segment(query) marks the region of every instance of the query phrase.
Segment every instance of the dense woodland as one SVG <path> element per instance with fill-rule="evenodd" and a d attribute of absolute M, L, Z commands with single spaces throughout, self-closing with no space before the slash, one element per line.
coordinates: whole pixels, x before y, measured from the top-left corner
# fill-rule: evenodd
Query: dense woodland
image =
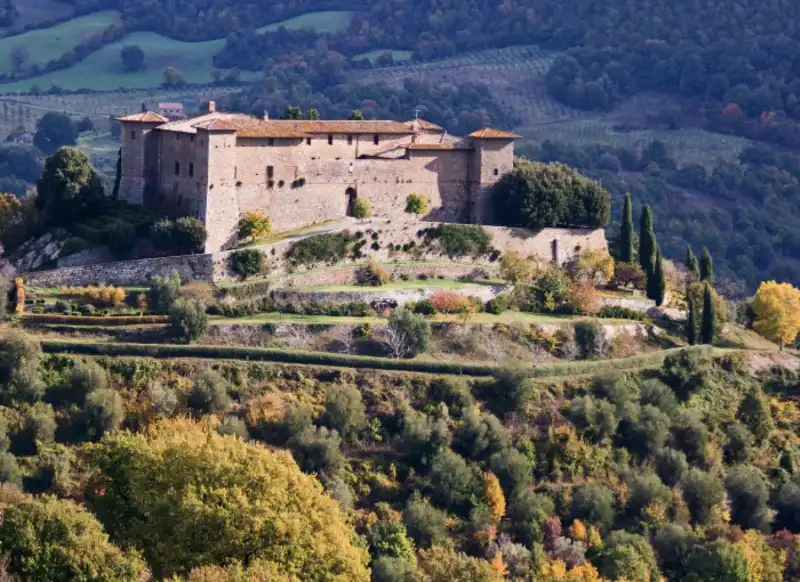
<path fill-rule="evenodd" d="M 710 172 L 700 165 L 689 164 L 679 167 L 662 142 L 653 142 L 641 153 L 601 145 L 580 147 L 546 141 L 539 145 L 523 144 L 519 151 L 528 157 L 546 162 L 561 162 L 579 169 L 583 173 L 599 180 L 612 196 L 615 217 L 626 193 L 632 193 L 634 200 L 652 205 L 657 219 L 655 225 L 665 256 L 681 261 L 686 254 L 686 247 L 706 245 L 713 252 L 719 272 L 725 276 L 745 283 L 745 288 L 735 286 L 727 290 L 730 294 L 737 295 L 752 291 L 761 280 L 771 279 L 800 282 L 800 234 L 796 226 L 800 213 L 800 192 L 797 181 L 800 176 L 800 166 L 797 156 L 763 147 L 749 147 L 744 150 L 738 163 L 721 163 Z"/>

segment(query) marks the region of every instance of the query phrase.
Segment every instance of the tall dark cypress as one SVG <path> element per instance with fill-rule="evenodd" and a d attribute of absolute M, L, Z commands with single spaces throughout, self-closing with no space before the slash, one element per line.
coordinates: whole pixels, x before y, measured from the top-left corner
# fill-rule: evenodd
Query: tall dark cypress
<path fill-rule="evenodd" d="M 693 276 L 695 280 L 700 280 L 700 271 L 698 261 L 696 256 L 690 246 L 687 246 L 687 256 L 686 265 L 689 271 Z"/>
<path fill-rule="evenodd" d="M 698 323 L 698 311 L 695 304 L 694 295 L 690 293 L 687 296 L 687 311 L 686 330 L 687 342 L 691 345 L 697 344 L 699 328 Z"/>
<path fill-rule="evenodd" d="M 708 283 L 709 285 L 713 285 L 714 281 L 714 275 L 713 262 L 710 253 L 704 245 L 702 252 L 700 268 L 700 280 Z"/>
<path fill-rule="evenodd" d="M 619 257 L 620 261 L 629 263 L 634 261 L 634 229 L 632 217 L 632 204 L 630 194 L 626 194 L 624 204 L 619 243 Z"/>
<path fill-rule="evenodd" d="M 664 302 L 666 286 L 663 268 L 663 262 L 660 249 L 656 248 L 656 252 L 652 266 L 652 272 L 647 278 L 647 297 L 655 301 L 657 306 L 661 306 Z"/>
<path fill-rule="evenodd" d="M 701 328 L 701 340 L 703 344 L 712 344 L 716 335 L 716 327 L 715 306 L 712 298 L 711 285 L 707 282 L 704 287 L 702 323 Z"/>
<path fill-rule="evenodd" d="M 652 275 L 652 269 L 656 251 L 656 240 L 653 227 L 653 216 L 652 211 L 649 205 L 645 205 L 642 209 L 640 221 L 639 246 L 639 262 L 644 272 L 648 277 Z"/>

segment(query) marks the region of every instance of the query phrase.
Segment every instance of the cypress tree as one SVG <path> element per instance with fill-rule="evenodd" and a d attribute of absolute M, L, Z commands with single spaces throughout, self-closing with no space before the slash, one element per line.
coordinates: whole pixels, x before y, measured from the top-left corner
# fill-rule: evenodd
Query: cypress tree
<path fill-rule="evenodd" d="M 663 267 L 663 262 L 660 249 L 656 248 L 655 255 L 652 266 L 652 271 L 647 278 L 647 297 L 655 301 L 657 306 L 661 306 L 664 302 L 666 285 Z"/>
<path fill-rule="evenodd" d="M 620 261 L 629 263 L 634 261 L 634 229 L 632 217 L 632 204 L 630 194 L 626 194 L 624 204 L 619 243 L 619 257 Z"/>
<path fill-rule="evenodd" d="M 714 279 L 714 274 L 712 258 L 707 248 L 704 245 L 702 252 L 700 268 L 700 281 L 706 282 L 710 285 L 713 285 Z"/>
<path fill-rule="evenodd" d="M 696 256 L 690 246 L 687 246 L 687 256 L 686 265 L 691 274 L 694 276 L 695 280 L 700 280 L 700 271 L 698 261 Z"/>
<path fill-rule="evenodd" d="M 715 307 L 712 299 L 711 286 L 708 282 L 704 287 L 702 320 L 701 331 L 701 340 L 703 344 L 712 344 L 716 333 L 716 328 Z"/>
<path fill-rule="evenodd" d="M 687 311 L 686 330 L 687 342 L 691 345 L 697 344 L 698 336 L 698 312 L 695 303 L 694 296 L 691 294 L 687 294 Z"/>
<path fill-rule="evenodd" d="M 639 262 L 645 274 L 649 277 L 652 273 L 653 262 L 654 262 L 657 244 L 653 228 L 653 216 L 652 211 L 649 205 L 645 205 L 642 209 L 640 221 L 639 246 Z"/>

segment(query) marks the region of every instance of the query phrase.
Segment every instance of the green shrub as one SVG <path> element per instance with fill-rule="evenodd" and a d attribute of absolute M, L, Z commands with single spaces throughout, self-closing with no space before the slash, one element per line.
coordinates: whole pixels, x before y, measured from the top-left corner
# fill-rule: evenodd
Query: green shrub
<path fill-rule="evenodd" d="M 247 249 L 233 252 L 230 257 L 230 264 L 231 270 L 243 279 L 263 272 L 265 264 L 263 254 L 259 251 L 255 249 Z"/>
<path fill-rule="evenodd" d="M 604 540 L 603 547 L 598 553 L 597 561 L 601 575 L 611 580 L 621 579 L 645 582 L 659 582 L 661 577 L 653 548 L 645 537 L 620 530 L 614 532 Z"/>
<path fill-rule="evenodd" d="M 612 437 L 616 431 L 618 422 L 615 413 L 615 406 L 609 402 L 589 396 L 574 398 L 570 405 L 569 418 L 586 439 L 594 443 L 599 443 Z"/>
<path fill-rule="evenodd" d="M 390 521 L 392 522 L 379 522 L 372 525 L 369 530 L 369 542 L 372 555 L 378 557 L 400 558 L 412 562 L 415 560 L 415 551 L 413 542 L 409 539 L 405 525 L 401 522 Z"/>
<path fill-rule="evenodd" d="M 36 454 L 39 448 L 39 444 L 51 443 L 54 439 L 57 426 L 54 411 L 51 405 L 39 402 L 26 408 L 20 428 L 11 438 L 11 452 L 17 456 L 31 456 Z"/>
<path fill-rule="evenodd" d="M 396 358 L 413 357 L 426 351 L 431 337 L 431 326 L 423 317 L 408 310 L 400 308 L 394 311 L 389 319 L 386 340 L 390 353 Z"/>
<path fill-rule="evenodd" d="M 489 300 L 486 304 L 485 309 L 487 313 L 499 315 L 505 312 L 509 307 L 511 300 L 510 294 L 502 294 Z"/>
<path fill-rule="evenodd" d="M 62 247 L 61 256 L 63 257 L 77 253 L 95 246 L 85 239 L 81 237 L 74 236 L 67 239 Z"/>
<path fill-rule="evenodd" d="M 701 524 L 708 524 L 712 517 L 712 509 L 725 501 L 725 488 L 719 478 L 700 469 L 694 468 L 689 470 L 680 483 L 684 499 L 692 515 L 694 522 Z"/>
<path fill-rule="evenodd" d="M 173 222 L 166 218 L 154 222 L 151 228 L 150 237 L 153 247 L 160 250 L 167 251 L 172 249 L 174 245 L 173 240 Z"/>
<path fill-rule="evenodd" d="M 503 488 L 507 493 L 521 491 L 531 483 L 533 479 L 534 463 L 527 457 L 514 448 L 507 448 L 495 454 L 490 458 L 489 466 L 491 470 L 498 478 Z"/>
<path fill-rule="evenodd" d="M 205 333 L 208 328 L 208 316 L 204 305 L 198 301 L 192 300 L 178 299 L 173 305 L 169 313 L 169 327 L 172 337 L 185 342 L 189 343 L 198 339 Z"/>
<path fill-rule="evenodd" d="M 423 215 L 428 213 L 428 201 L 422 194 L 412 193 L 407 197 L 406 201 L 405 212 L 410 214 Z"/>
<path fill-rule="evenodd" d="M 353 386 L 342 384 L 338 384 L 327 390 L 325 397 L 325 409 L 321 420 L 328 427 L 335 430 L 347 441 L 352 443 L 356 441 L 359 433 L 366 427 L 367 421 L 364 404 L 359 389 Z"/>
<path fill-rule="evenodd" d="M 441 505 L 447 507 L 464 507 L 474 495 L 479 494 L 479 481 L 475 471 L 464 458 L 449 450 L 444 450 L 432 460 L 430 479 L 433 490 L 433 498 Z"/>
<path fill-rule="evenodd" d="M 120 220 L 116 220 L 109 228 L 107 232 L 107 246 L 114 256 L 122 258 L 129 256 L 135 245 L 136 241 L 136 230 L 130 223 Z"/>
<path fill-rule="evenodd" d="M 645 315 L 637 311 L 623 307 L 614 305 L 607 305 L 602 307 L 597 314 L 597 317 L 603 318 L 622 319 L 635 320 L 639 321 L 645 318 Z"/>
<path fill-rule="evenodd" d="M 2 387 L 2 398 L 4 403 L 11 406 L 20 404 L 37 402 L 44 394 L 45 386 L 41 379 L 39 371 L 39 363 L 41 359 L 42 350 L 40 342 L 34 338 L 20 331 L 14 330 L 0 336 L 0 387 Z"/>
<path fill-rule="evenodd" d="M 199 219 L 191 217 L 181 217 L 176 220 L 174 224 L 172 235 L 173 250 L 177 253 L 182 254 L 191 254 L 203 252 L 207 238 L 207 234 L 205 226 Z"/>
<path fill-rule="evenodd" d="M 445 254 L 451 258 L 470 256 L 476 258 L 488 254 L 492 251 L 491 242 L 491 237 L 485 229 L 478 225 L 454 224 L 443 224 L 426 231 L 426 239 L 430 241 L 437 240 Z"/>
<path fill-rule="evenodd" d="M 724 445 L 724 454 L 725 462 L 729 464 L 743 463 L 749 460 L 755 440 L 753 435 L 743 424 L 735 423 L 728 427 L 726 434 L 726 441 Z"/>
<path fill-rule="evenodd" d="M 680 482 L 684 475 L 688 472 L 689 466 L 686 456 L 683 452 L 670 448 L 665 448 L 656 454 L 656 470 L 661 480 L 669 486 L 673 486 Z"/>
<path fill-rule="evenodd" d="M 77 362 L 72 371 L 69 383 L 69 387 L 65 396 L 68 401 L 82 406 L 87 397 L 91 392 L 99 390 L 104 390 L 108 388 L 108 379 L 106 370 L 93 361 Z"/>
<path fill-rule="evenodd" d="M 579 321 L 574 326 L 575 341 L 581 356 L 583 359 L 600 358 L 606 350 L 607 346 L 605 331 L 602 325 L 594 319 L 587 321 Z"/>
<path fill-rule="evenodd" d="M 106 433 L 118 430 L 125 418 L 124 403 L 119 393 L 112 389 L 100 389 L 92 392 L 87 396 L 84 414 L 88 440 L 97 441 Z"/>
<path fill-rule="evenodd" d="M 160 313 L 168 313 L 180 295 L 181 281 L 178 271 L 172 270 L 168 277 L 164 277 L 154 276 L 150 285 L 149 298 L 150 308 Z"/>
<path fill-rule="evenodd" d="M 429 299 L 424 299 L 414 304 L 413 309 L 414 313 L 428 316 L 435 315 L 439 312 Z"/>
<path fill-rule="evenodd" d="M 535 543 L 541 543 L 543 536 L 543 529 L 545 521 L 555 513 L 554 502 L 547 495 L 536 493 L 529 489 L 521 489 L 512 497 L 508 510 L 508 517 L 516 537 L 522 542 L 529 546 Z"/>
<path fill-rule="evenodd" d="M 771 511 L 768 505 L 770 492 L 763 474 L 756 466 L 738 465 L 729 469 L 725 482 L 731 509 L 731 521 L 745 529 L 754 529 L 768 532 L 771 520 Z"/>
<path fill-rule="evenodd" d="M 483 461 L 492 455 L 505 449 L 509 446 L 509 437 L 505 428 L 499 419 L 491 414 L 483 413 L 476 407 L 472 407 L 463 417 L 457 427 L 453 436 L 453 449 L 467 458 L 474 461 Z"/>
<path fill-rule="evenodd" d="M 198 414 L 219 413 L 224 413 L 228 411 L 231 405 L 231 401 L 228 395 L 228 383 L 223 377 L 212 371 L 203 371 L 196 379 L 187 399 L 187 406 Z"/>
<path fill-rule="evenodd" d="M 18 487 L 22 487 L 22 472 L 15 456 L 8 452 L 0 452 L 0 484 L 8 483 Z"/>
<path fill-rule="evenodd" d="M 334 264 L 345 259 L 352 245 L 358 239 L 347 230 L 340 232 L 319 234 L 302 239 L 294 243 L 289 247 L 286 257 L 290 266 L 296 268 L 301 266 L 310 267 L 320 263 Z"/>
<path fill-rule="evenodd" d="M 426 500 L 421 499 L 417 496 L 412 496 L 403 513 L 403 521 L 410 536 L 419 548 L 426 548 L 445 543 L 448 539 L 447 530 L 447 514 L 434 507 Z"/>
<path fill-rule="evenodd" d="M 571 517 L 595 525 L 604 530 L 610 528 L 614 520 L 615 514 L 613 493 L 607 488 L 601 485 L 591 484 L 578 487 L 573 493 Z"/>
<path fill-rule="evenodd" d="M 291 438 L 287 445 L 292 451 L 299 465 L 304 472 L 311 473 L 317 473 L 324 479 L 332 479 L 342 470 L 345 460 L 341 450 L 341 438 L 335 430 L 331 431 L 324 427 L 317 428 L 310 426 Z"/>
<path fill-rule="evenodd" d="M 519 368 L 510 367 L 495 370 L 494 375 L 494 381 L 486 387 L 486 400 L 490 407 L 496 414 L 503 416 L 516 411 L 523 412 L 530 401 L 535 395 L 535 386 L 526 370 Z"/>

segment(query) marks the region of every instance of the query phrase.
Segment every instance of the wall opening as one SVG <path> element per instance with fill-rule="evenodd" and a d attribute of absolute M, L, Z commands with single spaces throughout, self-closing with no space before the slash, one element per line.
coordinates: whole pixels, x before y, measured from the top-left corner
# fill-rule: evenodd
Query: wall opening
<path fill-rule="evenodd" d="M 189 176 L 192 177 L 194 176 L 194 164 L 190 162 L 189 165 Z"/>
<path fill-rule="evenodd" d="M 179 175 L 180 173 L 180 163 L 176 161 L 174 165 L 174 171 L 175 175 Z"/>
<path fill-rule="evenodd" d="M 348 135 L 347 138 L 347 143 L 348 145 L 352 145 L 353 141 L 353 137 L 352 135 Z"/>
<path fill-rule="evenodd" d="M 357 193 L 355 189 L 351 187 L 347 189 L 345 193 L 346 197 L 346 216 L 351 217 L 355 217 L 355 205 L 357 198 Z"/>
<path fill-rule="evenodd" d="M 272 179 L 274 176 L 274 167 L 272 166 L 267 166 L 267 177 L 268 179 Z"/>
<path fill-rule="evenodd" d="M 559 253 L 558 240 L 554 238 L 551 243 L 552 260 L 555 264 L 559 265 Z"/>
<path fill-rule="evenodd" d="M 333 145 L 333 135 L 328 135 L 328 143 L 329 145 Z"/>

